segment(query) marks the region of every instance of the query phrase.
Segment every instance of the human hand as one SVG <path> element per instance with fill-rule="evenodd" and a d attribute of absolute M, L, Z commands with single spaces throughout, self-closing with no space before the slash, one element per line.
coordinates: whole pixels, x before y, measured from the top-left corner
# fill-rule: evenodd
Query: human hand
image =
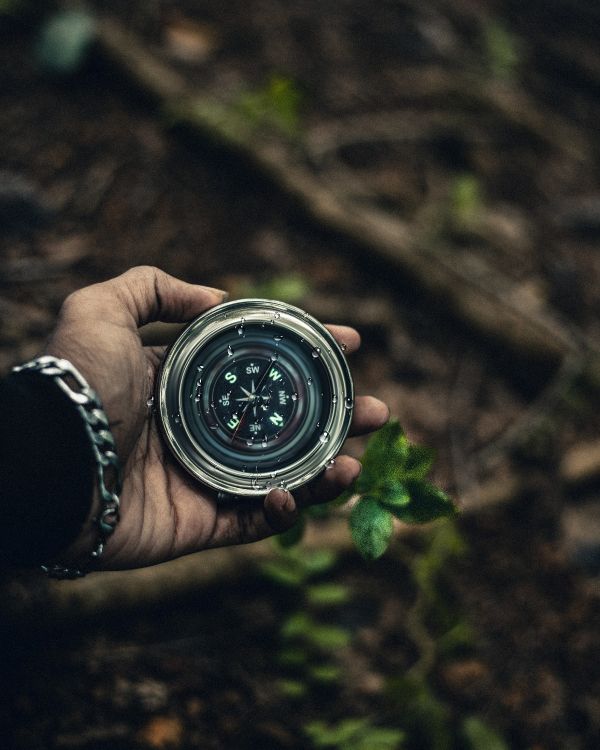
<path fill-rule="evenodd" d="M 332 500 L 351 484 L 360 472 L 360 462 L 348 456 L 338 456 L 333 467 L 293 494 L 283 489 L 272 489 L 265 498 L 248 499 L 238 504 L 218 504 L 215 493 L 194 480 L 171 457 L 158 432 L 156 422 L 148 406 L 165 347 L 143 345 L 138 328 L 152 321 L 187 322 L 224 299 L 225 292 L 183 282 L 154 267 L 136 267 L 116 278 L 78 290 L 65 299 L 56 328 L 47 344 L 47 353 L 70 360 L 100 396 L 114 436 L 123 474 L 120 519 L 99 560 L 99 569 L 120 569 L 147 566 L 207 548 L 255 541 L 289 529 L 297 520 L 299 508 Z M 388 420 L 388 409 L 380 400 L 367 396 L 356 398 L 350 435 L 364 434 L 382 426 Z M 61 558 L 61 562 L 75 560 L 92 550 L 96 536 L 90 525 Z M 327 326 L 349 354 L 357 349 L 361 341 L 356 330 L 342 326 Z M 100 506 L 96 495 L 90 520 Z"/>

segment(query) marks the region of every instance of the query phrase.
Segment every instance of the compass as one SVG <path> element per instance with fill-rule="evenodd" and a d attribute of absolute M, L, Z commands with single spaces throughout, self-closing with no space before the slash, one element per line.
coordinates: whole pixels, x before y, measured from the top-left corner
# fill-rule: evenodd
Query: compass
<path fill-rule="evenodd" d="M 227 495 L 248 496 L 263 494 L 272 487 L 293 489 L 308 482 L 328 466 L 339 452 L 349 430 L 353 406 L 353 383 L 343 352 L 329 331 L 308 313 L 282 302 L 258 299 L 246 299 L 219 305 L 195 319 L 183 332 L 167 352 L 157 382 L 156 413 L 164 440 L 179 463 L 195 478 Z"/>

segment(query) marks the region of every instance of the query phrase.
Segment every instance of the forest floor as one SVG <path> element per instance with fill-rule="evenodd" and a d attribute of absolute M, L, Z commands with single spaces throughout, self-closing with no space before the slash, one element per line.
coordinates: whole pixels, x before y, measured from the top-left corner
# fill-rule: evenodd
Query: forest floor
<path fill-rule="evenodd" d="M 378 562 L 368 565 L 347 551 L 325 565 L 314 578 L 348 588 L 343 600 L 310 610 L 326 625 L 348 634 L 347 642 L 319 647 L 334 660 L 329 675 L 282 658 L 285 626 L 310 595 L 306 586 L 284 585 L 258 564 L 242 579 L 226 580 L 159 605 L 63 625 L 41 610 L 35 623 L 8 622 L 2 647 L 4 699 L 0 713 L 3 735 L 14 748 L 310 748 L 310 722 L 366 717 L 372 726 L 406 731 L 406 748 L 487 747 L 466 738 L 465 720 L 476 715 L 513 749 L 594 748 L 600 746 L 600 520 L 597 388 L 576 358 L 552 368 L 485 337 L 457 312 L 349 236 L 320 224 L 274 181 L 231 150 L 171 123 L 102 51 L 95 51 L 79 71 L 65 78 L 40 74 L 32 48 L 37 29 L 28 21 L 8 24 L 1 32 L 0 181 L 0 364 L 3 371 L 39 352 L 67 293 L 142 263 L 243 296 L 285 296 L 321 318 L 331 315 L 360 329 L 364 345 L 351 362 L 357 389 L 384 399 L 412 438 L 438 449 L 434 478 L 465 506 L 420 623 L 432 637 L 415 632 L 415 603 L 422 595 L 415 560 L 430 560 L 438 531 L 410 535 Z M 600 94 L 599 15 L 579 2 L 482 2 L 382 3 L 376 12 L 363 0 L 293 3 L 282 0 L 222 3 L 189 1 L 174 8 L 145 3 L 95 3 L 204 96 L 234 104 L 248 119 L 270 120 L 318 146 L 323 177 L 414 228 L 425 243 L 442 241 L 457 264 L 467 255 L 504 274 L 523 309 L 549 309 L 572 338 L 594 353 L 600 340 Z M 406 697 L 403 681 L 438 636 L 421 704 Z M 529 113 L 520 119 L 491 95 L 498 83 Z M 384 116 L 401 127 L 394 137 L 360 129 Z M 463 635 L 442 647 L 444 625 L 461 626 Z M 365 443 L 356 439 L 348 449 L 359 457 Z M 26 574 L 18 586 L 44 587 Z"/>

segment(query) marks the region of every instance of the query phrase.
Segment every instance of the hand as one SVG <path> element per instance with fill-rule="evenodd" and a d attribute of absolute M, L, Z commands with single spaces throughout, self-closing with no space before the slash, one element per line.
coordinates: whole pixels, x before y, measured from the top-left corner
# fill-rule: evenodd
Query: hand
<path fill-rule="evenodd" d="M 299 508 L 335 499 L 360 473 L 360 462 L 348 456 L 338 456 L 334 466 L 310 484 L 291 493 L 280 489 L 271 490 L 265 499 L 248 500 L 238 505 L 219 505 L 215 493 L 199 484 L 180 467 L 164 447 L 148 404 L 165 347 L 143 346 L 138 328 L 152 321 L 179 322 L 188 321 L 224 299 L 225 292 L 183 282 L 156 268 L 136 267 L 114 279 L 84 288 L 70 295 L 62 307 L 57 326 L 47 346 L 47 353 L 68 359 L 77 367 L 101 398 L 111 426 L 123 470 L 120 519 L 99 561 L 99 569 L 117 569 L 147 566 L 207 548 L 255 541 L 286 530 L 296 522 Z M 387 421 L 389 414 L 386 405 L 372 397 L 359 397 L 355 401 L 351 435 L 361 434 L 377 429 Z M 95 534 L 90 525 L 60 560 L 76 560 L 94 547 Z M 355 330 L 341 326 L 328 327 L 349 354 L 358 348 L 361 339 Z M 90 520 L 100 505 L 95 496 Z"/>

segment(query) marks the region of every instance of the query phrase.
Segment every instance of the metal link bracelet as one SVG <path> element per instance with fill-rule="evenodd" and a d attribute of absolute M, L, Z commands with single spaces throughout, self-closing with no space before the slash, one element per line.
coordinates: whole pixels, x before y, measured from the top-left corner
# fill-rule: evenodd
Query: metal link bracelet
<path fill-rule="evenodd" d="M 97 480 L 101 504 L 100 513 L 92 520 L 98 531 L 97 542 L 86 565 L 71 567 L 55 563 L 41 566 L 50 578 L 73 579 L 85 576 L 93 564 L 102 554 L 107 540 L 113 532 L 119 519 L 120 494 L 122 487 L 120 467 L 113 436 L 99 397 L 79 372 L 69 361 L 45 355 L 12 369 L 14 373 L 35 372 L 50 377 L 76 406 L 83 420 L 91 445 L 97 468 Z M 109 473 L 113 473 L 112 490 L 107 486 Z M 70 381 L 74 381 L 76 388 L 71 388 Z"/>

